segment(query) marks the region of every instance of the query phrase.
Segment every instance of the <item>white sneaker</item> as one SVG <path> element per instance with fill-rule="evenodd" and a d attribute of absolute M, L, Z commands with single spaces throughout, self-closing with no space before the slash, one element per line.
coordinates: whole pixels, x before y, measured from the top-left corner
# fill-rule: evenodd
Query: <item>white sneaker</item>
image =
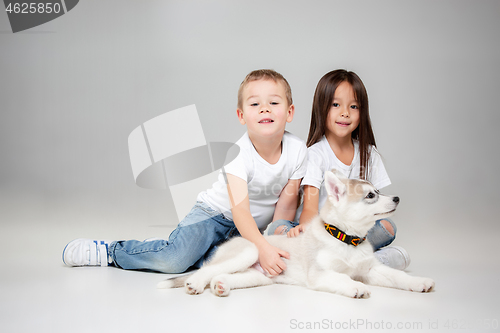
<path fill-rule="evenodd" d="M 383 248 L 374 252 L 375 257 L 381 262 L 385 265 L 400 270 L 404 270 L 410 265 L 411 261 L 409 254 L 402 248 L 398 246 L 389 246 L 384 248 Z"/>
<path fill-rule="evenodd" d="M 63 251 L 63 263 L 69 266 L 108 266 L 112 261 L 108 254 L 108 248 L 112 241 L 104 240 L 76 239 L 67 244 Z"/>

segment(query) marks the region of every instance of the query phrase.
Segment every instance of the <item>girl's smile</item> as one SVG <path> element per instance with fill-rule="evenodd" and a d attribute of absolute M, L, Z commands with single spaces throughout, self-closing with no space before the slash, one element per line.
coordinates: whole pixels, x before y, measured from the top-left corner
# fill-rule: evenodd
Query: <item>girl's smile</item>
<path fill-rule="evenodd" d="M 336 122 L 336 124 L 342 127 L 346 127 L 350 125 L 350 123 L 344 122 Z"/>

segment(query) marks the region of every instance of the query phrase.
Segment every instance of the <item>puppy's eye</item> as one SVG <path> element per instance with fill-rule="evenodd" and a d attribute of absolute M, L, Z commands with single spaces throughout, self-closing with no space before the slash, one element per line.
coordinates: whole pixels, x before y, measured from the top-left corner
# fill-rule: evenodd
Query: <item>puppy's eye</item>
<path fill-rule="evenodd" d="M 371 192 L 367 194 L 366 198 L 369 199 L 373 199 L 375 196 L 376 195 L 372 192 Z"/>

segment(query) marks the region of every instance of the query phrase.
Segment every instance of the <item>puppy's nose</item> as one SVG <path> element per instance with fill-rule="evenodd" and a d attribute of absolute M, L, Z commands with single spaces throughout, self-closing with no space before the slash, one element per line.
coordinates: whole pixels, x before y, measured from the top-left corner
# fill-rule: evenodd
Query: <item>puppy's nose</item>
<path fill-rule="evenodd" d="M 397 204 L 399 204 L 400 199 L 398 198 L 400 197 L 395 196 L 397 197 L 393 197 L 393 202 Z"/>

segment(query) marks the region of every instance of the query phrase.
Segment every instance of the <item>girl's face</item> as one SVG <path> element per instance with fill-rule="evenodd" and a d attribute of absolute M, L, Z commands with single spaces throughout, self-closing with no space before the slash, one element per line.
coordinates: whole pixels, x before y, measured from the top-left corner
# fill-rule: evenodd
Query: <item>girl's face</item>
<path fill-rule="evenodd" d="M 360 119 L 359 110 L 359 106 L 356 100 L 353 88 L 346 80 L 337 87 L 334 94 L 334 98 L 327 117 L 326 136 L 341 139 L 348 137 L 350 138 L 352 132 L 358 127 Z"/>

